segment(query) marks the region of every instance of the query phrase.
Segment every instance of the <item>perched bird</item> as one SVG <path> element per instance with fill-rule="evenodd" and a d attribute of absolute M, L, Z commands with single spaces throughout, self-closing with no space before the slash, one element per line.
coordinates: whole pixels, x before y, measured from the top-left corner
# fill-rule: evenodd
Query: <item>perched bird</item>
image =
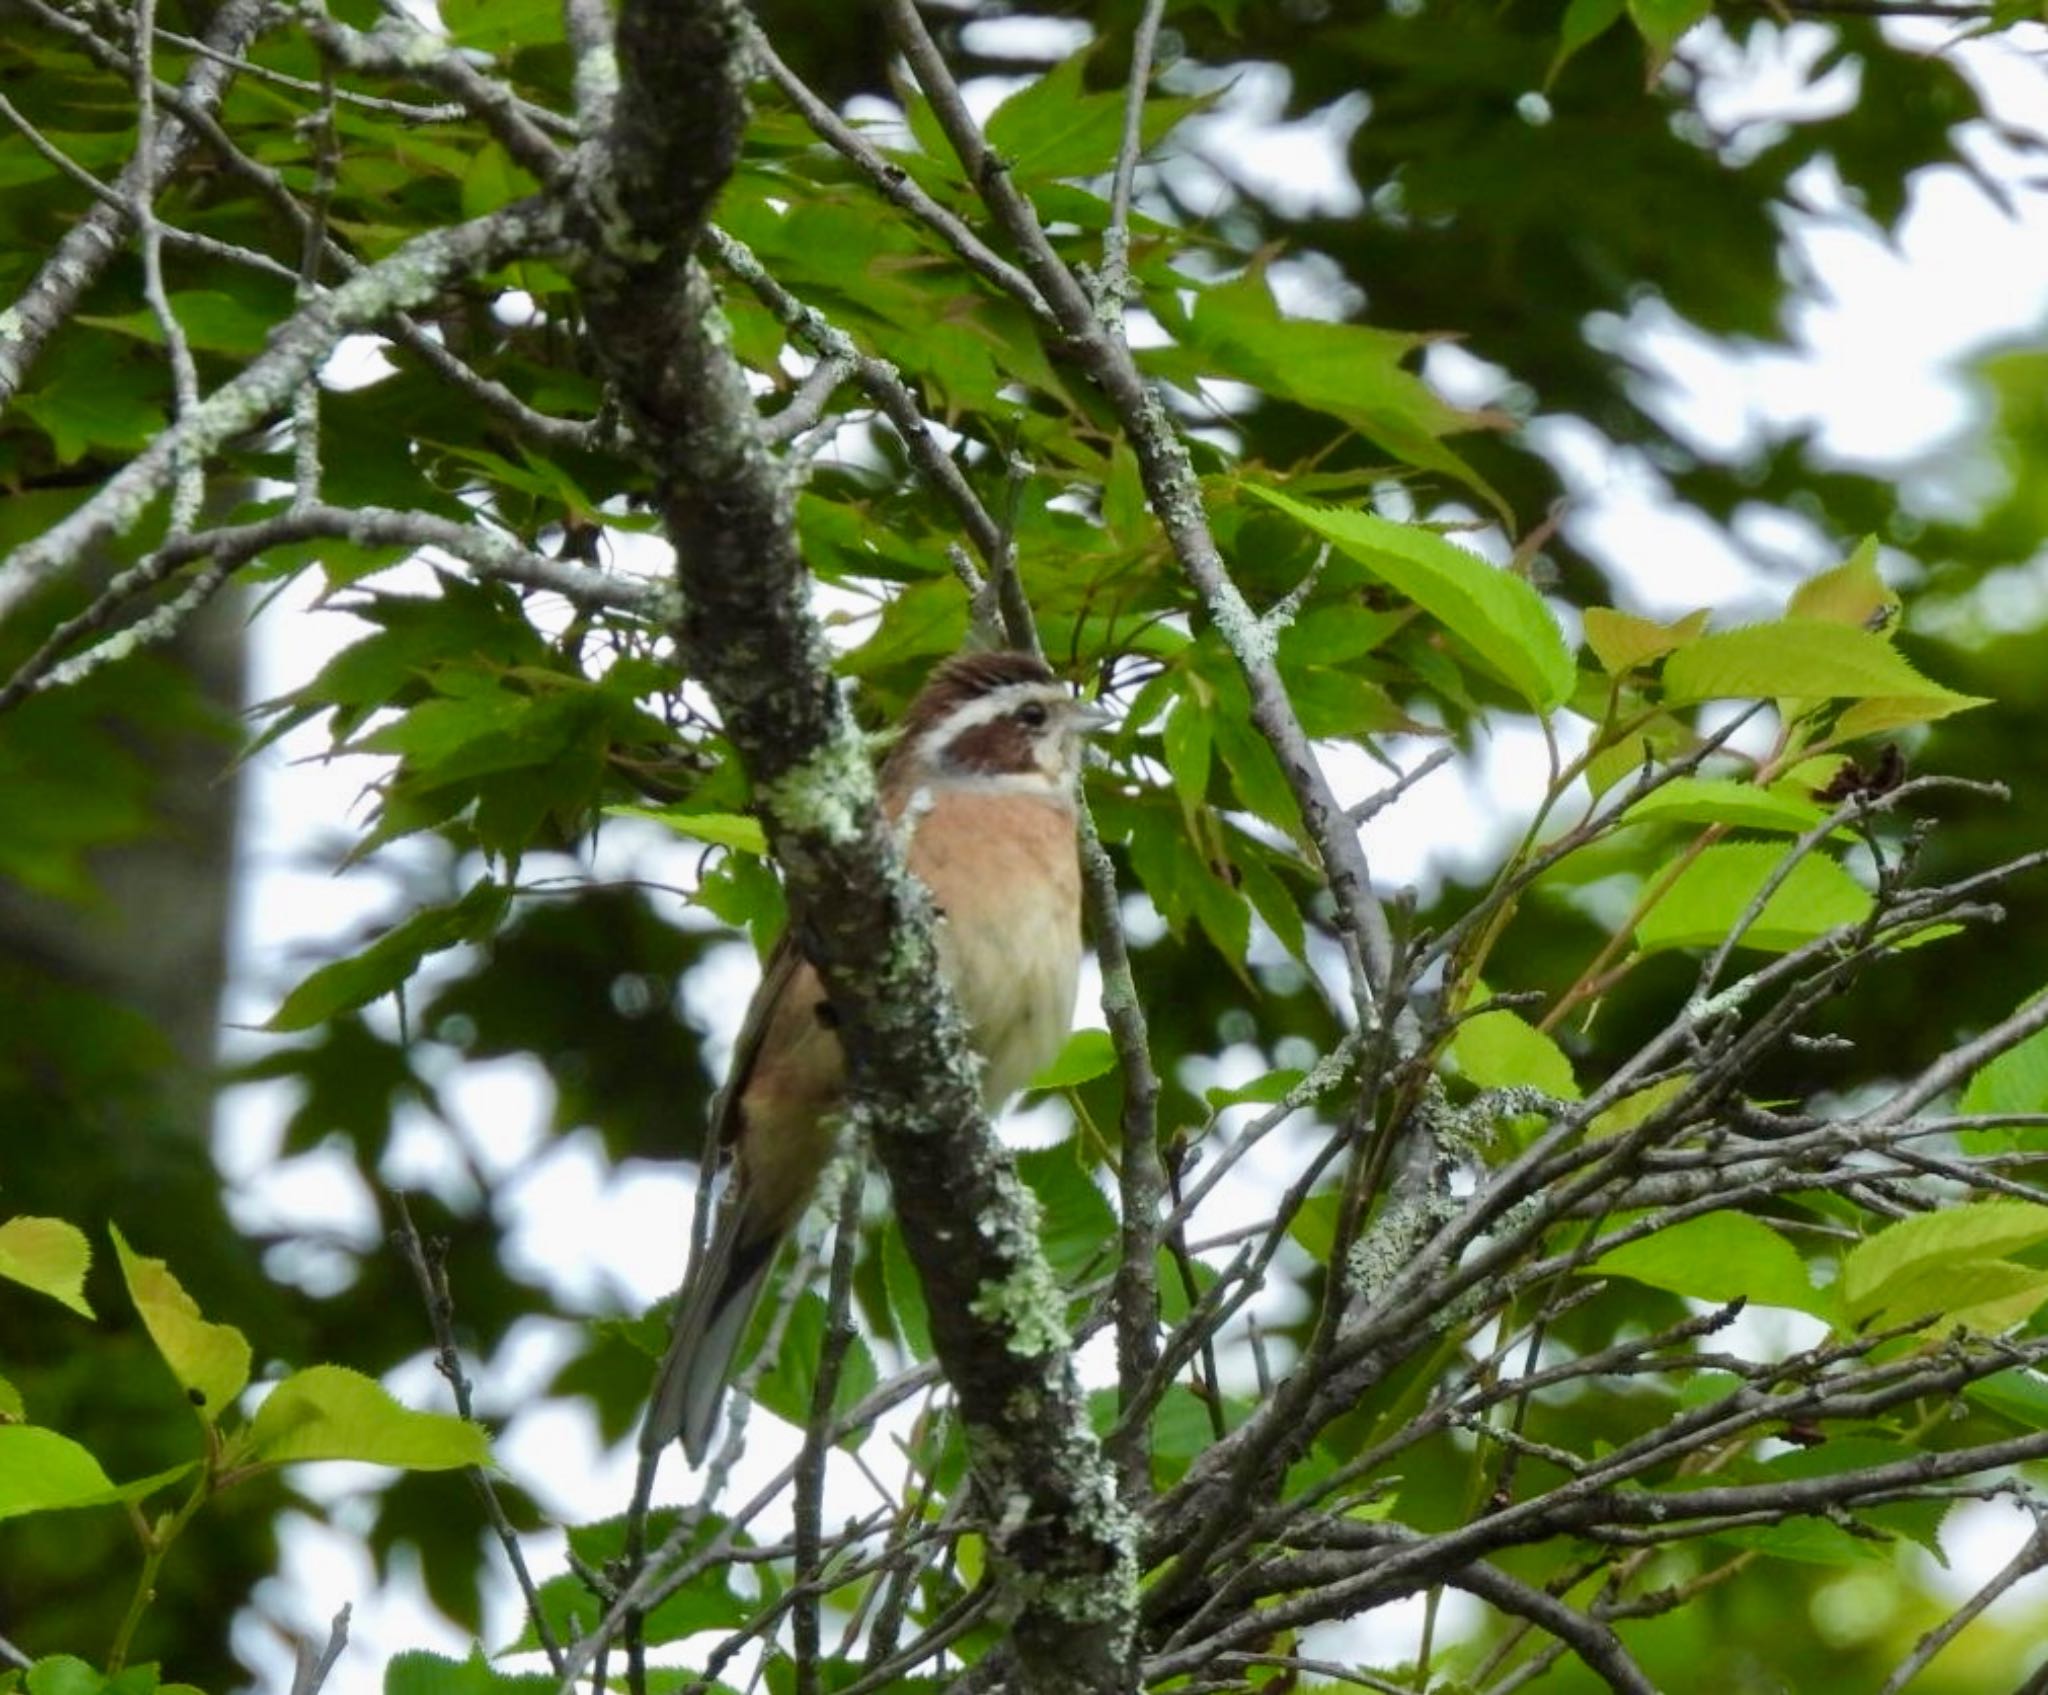
<path fill-rule="evenodd" d="M 1075 800 L 1084 736 L 1108 722 L 1108 714 L 1075 698 L 1037 657 L 1015 651 L 958 656 L 938 667 L 911 706 L 879 778 L 881 808 L 902 834 L 908 868 L 928 886 L 939 915 L 937 950 L 983 1064 L 983 1098 L 994 1111 L 1057 1055 L 1071 1026 L 1081 951 Z M 732 1161 L 731 1183 L 711 1237 L 690 1267 L 678 1300 L 673 1336 L 642 1433 L 642 1450 L 653 1452 L 679 1436 L 692 1463 L 703 1462 L 738 1349 L 786 1233 L 800 1216 L 833 1146 L 832 1120 L 844 1098 L 845 1060 L 817 974 L 785 936 L 771 957 L 744 1020 L 706 1145 Z"/>

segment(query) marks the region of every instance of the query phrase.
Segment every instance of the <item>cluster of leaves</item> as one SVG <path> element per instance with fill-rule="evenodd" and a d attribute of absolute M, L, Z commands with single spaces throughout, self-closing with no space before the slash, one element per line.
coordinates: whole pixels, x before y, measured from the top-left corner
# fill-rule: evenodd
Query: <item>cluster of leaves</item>
<path fill-rule="evenodd" d="M 165 1470 L 116 1484 L 86 1445 L 33 1421 L 34 1410 L 8 1380 L 0 1377 L 0 1520 L 118 1506 L 127 1510 L 138 1542 L 133 1597 L 105 1654 L 105 1676 L 71 1656 L 53 1656 L 5 1673 L 9 1688 L 25 1687 L 34 1695 L 108 1690 L 144 1695 L 160 1686 L 154 1664 L 123 1673 L 166 1557 L 197 1516 L 222 1494 L 286 1465 L 348 1459 L 421 1472 L 489 1464 L 489 1442 L 480 1427 L 458 1417 L 407 1410 L 373 1379 L 335 1364 L 306 1367 L 273 1381 L 252 1414 L 240 1406 L 251 1381 L 252 1346 L 240 1329 L 208 1320 L 163 1260 L 139 1254 L 110 1226 L 119 1271 L 131 1303 L 171 1380 L 161 1399 L 182 1398 L 195 1420 L 188 1430 L 189 1457 Z M 86 1235 L 65 1220 L 22 1215 L 0 1222 L 0 1278 L 48 1297 L 85 1320 L 95 1316 L 84 1291 L 92 1254 Z"/>
<path fill-rule="evenodd" d="M 1674 1007 L 1981 934 L 1958 901 L 1912 906 L 1915 868 L 1987 867 L 2006 855 L 1996 826 L 1971 821 L 1961 850 L 1891 824 L 1905 736 L 1934 767 L 1993 772 L 1951 720 L 1980 695 L 2039 715 L 2039 678 L 1995 650 L 1937 649 L 1903 621 L 1867 541 L 1778 619 L 1663 624 L 1599 604 L 1614 595 L 1568 530 L 1500 567 L 1459 542 L 1475 511 L 1509 531 L 1554 494 L 1555 475 L 1498 412 L 1445 402 L 1417 371 L 1429 331 L 1466 330 L 1547 408 L 1659 449 L 1680 491 L 1709 515 L 1809 491 L 1836 539 L 1901 534 L 1893 497 L 1860 478 L 1822 477 L 1791 447 L 1708 463 L 1668 438 L 1579 325 L 1646 282 L 1709 330 L 1767 334 L 1783 303 L 1773 218 L 1795 174 L 1823 152 L 1889 222 L 1913 169 L 1947 156 L 1968 87 L 1838 25 L 1834 55 L 1855 55 L 1866 95 L 1740 168 L 1673 120 L 1697 87 L 1681 43 L 1706 7 L 1575 1 L 1507 13 L 1473 5 L 1341 21 L 1310 35 L 1283 8 L 1174 7 L 1187 61 L 1145 122 L 1163 157 L 1235 59 L 1276 59 L 1304 109 L 1368 88 L 1352 162 L 1373 210 L 1342 223 L 1260 203 L 1192 217 L 1163 170 L 1141 196 L 1130 245 L 1133 292 L 1158 323 L 1141 361 L 1186 401 L 1210 527 L 1245 601 L 1249 630 L 1216 615 L 1171 558 L 1135 451 L 1032 317 L 764 86 L 747 151 L 717 211 L 775 281 L 887 363 L 1014 547 L 1024 597 L 1053 660 L 1125 708 L 1088 799 L 1139 925 L 1131 963 L 1162 1086 L 1157 1125 L 1179 1194 L 1283 1127 L 1298 1156 L 1263 1219 L 1201 1192 L 1158 1252 L 1163 1319 L 1181 1367 L 1145 1411 L 1150 1489 L 1201 1500 L 1203 1460 L 1255 1419 L 1227 1320 L 1263 1279 L 1275 1356 L 1313 1359 L 1364 1250 L 1401 1240 L 1393 1203 L 1363 1204 L 1400 1131 L 1428 1118 L 1425 1075 L 1440 1070 L 1447 1162 L 1474 1184 L 1575 1122 L 1580 1158 L 1643 1147 L 1624 1182 L 1582 1213 L 1559 1213 L 1486 1297 L 1451 1307 L 1339 1413 L 1327 1411 L 1287 1473 L 1285 1497 L 1361 1523 L 1447 1533 L 1743 1394 L 1818 1391 L 1828 1373 L 1965 1358 L 1961 1402 L 1943 1387 L 1757 1419 L 1624 1478 L 1674 1498 L 1712 1480 L 1763 1487 L 2048 1430 L 2036 1372 L 2048 1210 L 2018 1195 L 1940 1207 L 2040 1152 L 2041 1037 L 1973 1071 L 1949 1165 L 1861 1184 L 1823 1168 L 1859 1153 L 1817 1131 L 1812 1165 L 1746 1198 L 1629 1187 L 1667 1171 L 1709 1177 L 1728 1119 L 1792 1100 L 1775 1134 L 1810 1131 L 1828 1100 L 1893 1084 L 2036 988 L 2018 946 L 1888 1027 L 1846 1003 L 1839 1051 L 1796 1050 L 1780 1036 L 1716 1073 L 1713 1052 L 1629 1070 Z M 658 618 L 616 604 L 577 609 L 443 563 L 426 588 L 386 575 L 407 550 L 336 536 L 269 550 L 250 575 L 313 574 L 366 632 L 270 707 L 260 740 L 318 724 L 336 751 L 383 760 L 349 864 L 406 843 L 443 885 L 281 995 L 269 1028 L 288 1038 L 236 1074 L 291 1082 L 287 1154 L 339 1139 L 374 1176 L 401 1103 L 436 1111 L 437 1062 L 533 1054 L 556 1083 L 555 1129 L 597 1125 L 607 1157 L 694 1152 L 706 1085 L 682 986 L 710 919 L 767 949 L 783 904 L 730 746 L 688 703 Z M 318 497 L 426 515 L 574 563 L 627 554 L 652 523 L 586 366 L 577 280 L 555 254 L 448 289 L 423 320 L 512 409 L 400 341 L 361 386 L 322 389 Z M 1409 922 L 1444 990 L 1410 1062 L 1369 1075 L 1296 788 L 1258 725 L 1242 661 L 1268 651 L 1303 732 L 1325 749 L 1459 747 L 1510 722 L 1540 729 L 1551 780 L 1525 835 L 1482 886 L 1443 889 Z M 685 1576 L 637 1620 L 652 1646 L 720 1632 L 708 1675 L 820 1597 L 850 1623 L 839 1651 L 767 1656 L 770 1687 L 874 1679 L 901 1630 L 973 1660 L 1003 1633 L 983 1608 L 989 1553 L 972 1521 L 967 1446 L 936 1399 L 908 1437 L 891 1528 L 869 1525 L 795 1558 L 738 1514 L 609 1519 L 570 1534 L 582 1573 L 612 1574 L 656 1544 Z M 157 200 L 165 223 L 297 270 L 285 199 L 356 264 L 513 204 L 536 181 L 479 114 L 421 115 L 400 72 L 350 72 L 296 25 L 262 34 L 219 112 L 253 175 L 222 166 L 174 179 Z M 0 1515 L 145 1501 L 182 1488 L 182 1506 L 138 1519 L 149 1573 L 211 1499 L 288 1461 L 355 1457 L 420 1471 L 485 1462 L 471 1427 L 406 1412 L 338 1364 L 276 1385 L 238 1422 L 250 1346 L 192 1303 L 156 1261 L 116 1251 L 143 1325 L 194 1402 L 193 1456 L 119 1486 L 86 1443 L 25 1423 L 0 1425 Z M 1708 1645 L 1781 1643 L 1783 1676 L 1813 1684 L 1896 1659 L 1932 1605 L 1909 1594 L 1853 1644 L 1802 1649 L 1804 1586 L 1778 1578 L 1851 1560 L 1890 1570 L 1887 1535 L 1937 1550 L 1935 1497 L 1760 1519 L 1646 1550 L 1561 1529 L 1505 1548 L 1504 1567 L 1588 1605 L 1596 1590 L 1648 1614 L 1626 1633 L 1657 1679 L 1680 1685 Z M 957 511 L 920 473 L 915 447 L 842 383 L 815 435 L 794 519 L 806 562 L 840 609 L 841 667 L 880 730 L 931 665 L 970 638 Z M 45 901 L 97 899 L 96 854 L 160 830 L 148 761 L 126 724 L 180 724 L 168 668 L 144 659 L 50 690 L 0 720 L 0 774 L 28 826 L 0 833 L 0 873 Z M 0 424 L 0 548 L 41 535 L 174 413 L 162 326 L 125 258 L 71 316 Z M 899 1227 L 860 1221 L 847 1285 L 865 1327 L 796 1288 L 762 1319 L 754 1400 L 787 1423 L 873 1450 L 879 1402 L 926 1393 L 930 1321 Z M 1103 45 L 1039 69 L 987 121 L 1009 175 L 1071 262 L 1094 264 L 1111 219 L 1121 68 Z M 1067 1144 L 1020 1162 L 1076 1327 L 1096 1323 L 1117 1221 L 1101 1191 L 1130 1080 L 1102 1032 L 1084 1031 L 1042 1082 L 1077 1123 Z M 297 308 L 275 271 L 174 244 L 164 255 L 170 309 L 209 389 L 246 367 Z M 136 132 L 125 84 L 75 35 L 4 49 L 34 64 L 9 97 L 72 160 L 109 175 Z M 1638 1354 L 1626 1391 L 1593 1373 L 1510 1393 L 1511 1341 L 1571 1363 L 1678 1332 L 1688 1300 L 1773 1306 L 1821 1327 L 1804 1364 L 1763 1337 L 1701 1365 L 1695 1336 Z M 539 111 L 575 98 L 556 8 L 443 0 L 446 35 Z M 0 143 L 0 294 L 14 298 L 79 209 L 79 190 L 17 134 Z M 418 1322 L 375 1262 L 272 1354 L 332 1355 L 368 1371 L 416 1349 Z M 662 1337 L 658 1315 L 592 1325 L 553 1385 L 616 1438 L 637 1412 Z M 1950 536 L 1929 562 L 1953 593 L 2038 541 L 2031 366 L 2005 367 L 2017 475 L 1990 538 Z M 521 1315 L 552 1309 L 497 1264 L 489 1192 L 445 1197 L 472 1340 L 487 1360 Z M 480 1627 L 474 1532 L 440 1495 L 392 1491 L 378 1549 L 417 1541 L 435 1600 Z M 816 350 L 784 312 L 726 278 L 731 341 L 773 408 L 797 404 Z M 983 188 L 953 161 L 931 104 L 899 88 L 905 132 L 877 131 L 889 169 L 974 223 Z M 692 847 L 676 894 L 565 883 L 602 831 L 630 838 L 651 819 Z M 1277 233 L 1369 286 L 1374 324 L 1289 317 L 1266 241 Z M 230 443 L 216 460 L 223 523 L 264 521 L 302 474 L 280 433 Z M 38 1220 L 0 1226 L 0 1273 L 78 1305 L 82 1241 Z M 885 89 L 806 19 L 767 30 L 797 70 L 835 98 Z M 534 1607 L 557 1643 L 616 1597 L 570 1572 L 547 1575 Z M 0 655 L 23 664 L 95 586 L 66 580 L 10 625 Z M 1518 1626 L 1490 1616 L 1453 1650 L 1476 1687 L 1524 1650 Z M 498 1667 L 393 1662 L 387 1689 L 501 1688 Z M 52 1655 L 26 1675 L 30 1695 L 99 1689 L 100 1672 Z M 1998 1638 L 1982 1683 L 2009 1681 L 2023 1646 Z M 160 517 L 110 554 L 129 566 L 161 535 Z M 197 63 L 173 41 L 158 54 L 167 79 Z M 1582 649 L 1538 586 L 1578 609 Z M 1105 1435 L 1127 1414 L 1107 1390 L 1094 1411 Z"/>

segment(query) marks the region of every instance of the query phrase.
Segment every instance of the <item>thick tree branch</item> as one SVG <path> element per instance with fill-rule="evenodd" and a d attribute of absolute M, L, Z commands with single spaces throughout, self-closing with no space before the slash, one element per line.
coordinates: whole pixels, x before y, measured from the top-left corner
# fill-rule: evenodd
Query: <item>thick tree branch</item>
<path fill-rule="evenodd" d="M 1022 1687 L 1049 1692 L 1115 1687 L 1135 1613 L 1130 1530 L 1087 1418 L 1061 1321 L 1061 1300 L 1037 1244 L 1034 1207 L 985 1119 L 973 1060 L 937 968 L 928 895 L 907 873 L 877 808 L 866 748 L 834 685 L 793 530 L 791 482 L 770 453 L 707 276 L 692 254 L 712 202 L 734 163 L 744 122 L 744 13 L 733 0 L 664 5 L 628 0 L 617 20 L 621 83 L 607 143 L 589 154 L 580 228 L 592 251 L 581 280 L 595 346 L 621 399 L 677 556 L 686 609 L 677 633 L 692 671 L 713 697 L 749 772 L 790 893 L 794 928 L 828 988 L 853 1069 L 856 1107 L 870 1130 L 928 1298 L 937 1350 L 954 1386 L 1019 1610 L 1013 1630 Z"/>

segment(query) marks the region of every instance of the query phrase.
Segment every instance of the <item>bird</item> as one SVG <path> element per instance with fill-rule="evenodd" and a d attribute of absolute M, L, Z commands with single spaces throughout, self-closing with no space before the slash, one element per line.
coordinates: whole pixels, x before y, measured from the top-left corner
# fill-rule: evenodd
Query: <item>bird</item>
<path fill-rule="evenodd" d="M 940 968 L 952 987 L 980 1063 L 983 1102 L 994 1113 L 1057 1056 L 1071 1028 L 1082 952 L 1076 795 L 1086 737 L 1111 722 L 1108 712 L 1071 694 L 1038 656 L 1016 650 L 959 654 L 939 665 L 910 705 L 878 778 L 880 805 L 899 836 L 908 869 L 928 887 L 938 919 L 934 933 Z M 801 1215 L 832 1149 L 847 1078 L 844 1055 L 819 977 L 786 933 L 771 954 L 742 1024 L 726 1083 L 712 1106 L 706 1156 L 730 1162 L 730 1182 L 715 1225 L 687 1271 L 641 1436 L 642 1452 L 655 1455 L 679 1438 L 693 1467 L 704 1462 L 744 1335 L 786 1236 Z"/>

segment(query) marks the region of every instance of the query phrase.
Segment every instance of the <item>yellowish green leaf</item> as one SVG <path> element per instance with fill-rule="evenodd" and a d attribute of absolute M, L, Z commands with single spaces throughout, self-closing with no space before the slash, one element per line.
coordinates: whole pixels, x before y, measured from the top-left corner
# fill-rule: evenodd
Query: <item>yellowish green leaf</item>
<path fill-rule="evenodd" d="M 62 1220 L 24 1215 L 0 1223 L 0 1275 L 55 1299 L 84 1317 L 94 1316 L 84 1294 L 84 1280 L 90 1265 L 91 1252 L 87 1237 L 74 1226 Z"/>
<path fill-rule="evenodd" d="M 163 1260 L 138 1255 L 129 1247 L 118 1228 L 109 1227 L 127 1289 L 156 1347 L 201 1418 L 211 1426 L 249 1381 L 251 1347 L 239 1329 L 207 1321 Z"/>

